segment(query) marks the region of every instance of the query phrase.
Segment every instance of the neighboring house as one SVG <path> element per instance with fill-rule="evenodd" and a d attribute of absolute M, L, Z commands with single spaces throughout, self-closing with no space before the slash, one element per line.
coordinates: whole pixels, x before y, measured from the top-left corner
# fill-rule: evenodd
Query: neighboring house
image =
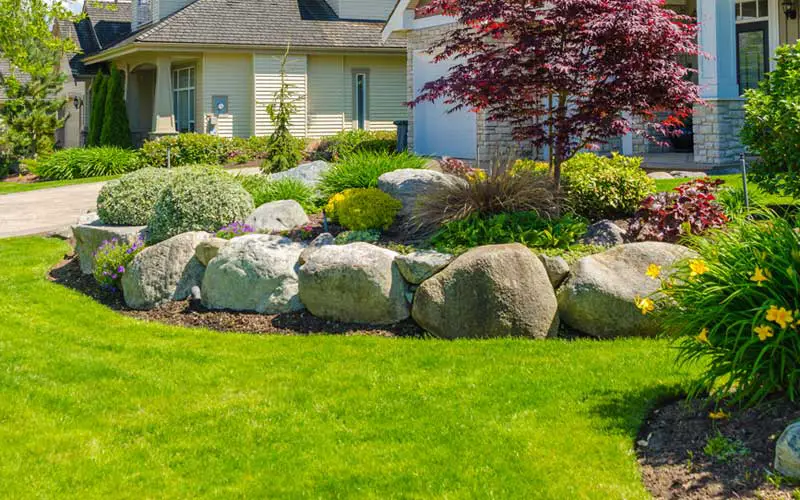
<path fill-rule="evenodd" d="M 611 139 L 609 146 L 626 154 L 644 155 L 652 165 L 692 162 L 705 167 L 735 164 L 743 149 L 738 137 L 743 121 L 743 90 L 756 86 L 770 68 L 773 51 L 782 43 L 794 43 L 800 35 L 799 0 L 666 0 L 668 8 L 697 17 L 701 23 L 700 47 L 712 57 L 687 60 L 686 64 L 699 69 L 699 85 L 707 105 L 698 107 L 693 117 L 694 149 L 690 153 L 680 155 L 658 145 L 647 142 L 637 135 Z M 512 140 L 508 125 L 488 121 L 469 111 L 447 114 L 447 107 L 440 103 L 420 105 L 411 111 L 409 141 L 414 152 L 426 155 L 445 155 L 480 160 L 504 148 L 514 148 L 522 155 L 535 155 L 539 153 Z M 427 50 L 456 26 L 454 19 L 440 15 L 422 16 L 419 10 L 420 0 L 399 0 L 384 28 L 384 37 L 403 35 L 407 38 L 408 64 L 408 100 L 415 98 L 424 84 L 446 74 L 452 63 L 434 64 Z"/>
<path fill-rule="evenodd" d="M 394 121 L 407 119 L 406 94 L 406 49 L 404 37 L 389 37 L 382 41 L 382 28 L 396 0 L 134 0 L 132 15 L 134 32 L 124 40 L 82 60 L 86 64 L 113 63 L 127 75 L 126 97 L 131 127 L 137 143 L 148 136 L 191 131 L 241 137 L 271 134 L 272 128 L 266 109 L 278 88 L 281 58 L 289 44 L 288 80 L 292 84 L 298 110 L 292 121 L 291 132 L 299 137 L 318 138 L 334 134 L 344 129 L 395 130 Z"/>
<path fill-rule="evenodd" d="M 66 119 L 64 127 L 57 132 L 56 142 L 59 147 L 78 147 L 85 144 L 91 103 L 91 82 L 103 64 L 88 65 L 83 62 L 83 58 L 101 51 L 130 34 L 131 30 L 131 0 L 86 0 L 82 11 L 85 17 L 77 23 L 62 21 L 54 25 L 53 32 L 58 36 L 71 39 L 81 52 L 77 54 L 66 54 L 62 59 L 60 68 L 68 76 L 61 94 L 68 99 L 63 114 Z"/>

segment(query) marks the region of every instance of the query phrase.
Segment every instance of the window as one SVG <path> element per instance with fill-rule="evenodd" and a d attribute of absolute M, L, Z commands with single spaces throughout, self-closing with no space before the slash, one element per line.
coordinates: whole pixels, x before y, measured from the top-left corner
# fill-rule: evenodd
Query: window
<path fill-rule="evenodd" d="M 741 93 L 748 89 L 757 87 L 758 83 L 762 80 L 769 69 L 769 0 L 736 0 L 736 39 L 737 61 L 737 76 Z"/>
<path fill-rule="evenodd" d="M 737 0 L 736 5 L 736 17 L 737 21 L 748 21 L 763 20 L 768 18 L 769 3 L 768 0 Z"/>
<path fill-rule="evenodd" d="M 367 73 L 359 72 L 354 74 L 354 113 L 357 129 L 366 130 L 368 118 L 367 113 L 368 99 L 367 101 L 368 83 L 368 77 Z"/>
<path fill-rule="evenodd" d="M 177 131 L 182 133 L 187 132 L 195 132 L 196 128 L 195 123 L 195 67 L 183 67 L 185 68 L 174 69 L 172 75 L 173 99 L 173 109 L 175 116 L 175 123 Z"/>

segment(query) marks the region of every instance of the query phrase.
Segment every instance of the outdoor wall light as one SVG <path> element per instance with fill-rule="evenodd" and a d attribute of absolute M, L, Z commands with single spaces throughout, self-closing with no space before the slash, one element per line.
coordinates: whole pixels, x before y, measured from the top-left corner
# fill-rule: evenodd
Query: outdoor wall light
<path fill-rule="evenodd" d="M 782 8 L 785 15 L 787 19 L 797 19 L 798 15 L 798 11 L 795 5 L 795 0 L 784 0 L 782 3 Z"/>
<path fill-rule="evenodd" d="M 73 99 L 73 104 L 75 108 L 76 109 L 80 109 L 80 108 L 83 104 L 83 100 L 78 96 L 74 96 Z"/>

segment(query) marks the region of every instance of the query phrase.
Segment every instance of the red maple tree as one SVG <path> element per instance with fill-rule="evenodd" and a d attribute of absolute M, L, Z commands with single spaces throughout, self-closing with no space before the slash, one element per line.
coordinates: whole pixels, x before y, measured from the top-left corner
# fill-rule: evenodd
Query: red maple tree
<path fill-rule="evenodd" d="M 693 71 L 678 62 L 681 55 L 702 55 L 697 43 L 698 25 L 694 19 L 665 9 L 663 0 L 433 0 L 422 10 L 457 17 L 458 27 L 430 49 L 436 61 L 453 60 L 458 61 L 444 77 L 426 84 L 411 105 L 442 99 L 452 110 L 467 109 L 484 112 L 488 120 L 511 123 L 516 140 L 528 140 L 537 148 L 550 147 L 554 179 L 559 185 L 561 164 L 579 151 L 633 131 L 653 139 L 657 132 L 666 136 L 678 134 L 685 118 L 691 115 L 693 106 L 701 102 L 698 86 L 688 78 Z M 651 124 L 633 130 L 634 120 Z"/>

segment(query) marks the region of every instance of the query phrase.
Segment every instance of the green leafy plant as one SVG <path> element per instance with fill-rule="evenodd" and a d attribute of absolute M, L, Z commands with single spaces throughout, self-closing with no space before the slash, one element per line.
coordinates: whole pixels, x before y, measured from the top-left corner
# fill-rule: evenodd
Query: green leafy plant
<path fill-rule="evenodd" d="M 370 229 L 368 230 L 345 231 L 336 236 L 335 241 L 336 245 L 344 245 L 357 242 L 375 243 L 379 241 L 382 233 L 378 230 Z"/>
<path fill-rule="evenodd" d="M 331 214 L 345 228 L 352 230 L 388 229 L 394 222 L 402 206 L 401 202 L 376 188 L 356 189 L 348 189 L 331 200 L 332 209 Z"/>
<path fill-rule="evenodd" d="M 123 242 L 116 238 L 108 241 L 104 241 L 94 255 L 95 261 L 95 268 L 93 272 L 94 279 L 101 285 L 108 288 L 120 290 L 120 286 L 121 280 L 129 265 L 137 254 L 144 248 L 144 243 L 141 239 L 137 239 L 134 243 Z"/>
<path fill-rule="evenodd" d="M 77 148 L 61 150 L 39 159 L 33 168 L 33 172 L 44 180 L 64 180 L 103 176 L 119 175 L 137 170 L 140 166 L 139 157 L 135 152 L 114 147 L 100 147 L 98 148 Z"/>
<path fill-rule="evenodd" d="M 357 152 L 369 152 L 390 154 L 396 152 L 397 138 L 396 132 L 356 130 L 343 131 L 333 136 L 324 138 L 317 147 L 313 153 L 315 159 L 327 161 L 337 161 L 344 157 Z"/>
<path fill-rule="evenodd" d="M 703 451 L 708 457 L 718 462 L 726 463 L 739 456 L 745 455 L 749 453 L 749 449 L 739 440 L 733 440 L 726 437 L 717 431 L 716 435 L 709 437 Z"/>
<path fill-rule="evenodd" d="M 577 214 L 593 220 L 625 216 L 633 214 L 643 199 L 655 190 L 655 183 L 641 167 L 642 159 L 635 157 L 627 157 L 614 153 L 610 158 L 589 153 L 579 153 L 562 165 L 562 185 L 566 198 L 566 205 Z M 547 172 L 547 165 L 538 162 L 522 161 L 516 165 L 515 170 L 532 170 L 538 172 Z"/>
<path fill-rule="evenodd" d="M 101 136 L 103 125 L 103 117 L 105 111 L 108 81 L 108 77 L 103 71 L 99 71 L 93 80 L 91 86 L 91 104 L 89 126 L 87 140 L 87 146 L 94 147 L 101 145 Z"/>
<path fill-rule="evenodd" d="M 229 153 L 231 140 L 211 135 L 192 133 L 185 133 L 174 136 L 168 136 L 145 142 L 140 151 L 144 163 L 152 167 L 167 167 L 167 150 L 169 149 L 171 167 L 194 165 L 219 165 L 225 163 Z"/>
<path fill-rule="evenodd" d="M 435 191 L 421 197 L 414 209 L 409 226 L 411 230 L 428 235 L 447 224 L 473 217 L 486 218 L 496 214 L 522 212 L 537 212 L 545 217 L 556 214 L 559 204 L 552 180 L 548 176 L 530 171 L 514 171 L 506 165 L 500 165 L 488 174 L 483 171 L 458 169 L 463 173 L 462 182 L 451 182 L 443 185 Z"/>
<path fill-rule="evenodd" d="M 270 202 L 284 200 L 293 200 L 298 202 L 308 214 L 319 212 L 319 198 L 314 189 L 298 179 L 286 178 L 274 180 L 264 175 L 237 177 L 243 186 L 252 196 L 256 207 Z"/>
<path fill-rule="evenodd" d="M 680 363 L 698 362 L 704 371 L 690 395 L 709 392 L 717 399 L 727 398 L 745 405 L 753 405 L 776 393 L 795 402 L 800 394 L 800 340 L 798 319 L 800 307 L 800 235 L 789 221 L 769 212 L 759 214 L 760 220 L 740 220 L 723 230 L 712 231 L 705 237 L 691 236 L 685 241 L 698 253 L 697 257 L 679 265 L 671 277 L 664 280 L 654 305 L 665 332 L 674 338 L 678 348 Z"/>
<path fill-rule="evenodd" d="M 294 86 L 287 81 L 287 74 L 286 67 L 289 55 L 289 46 L 286 51 L 281 61 L 280 76 L 280 86 L 273 99 L 266 109 L 274 129 L 269 141 L 266 155 L 260 169 L 265 173 L 284 171 L 297 166 L 302 159 L 302 154 L 304 147 L 304 142 L 292 136 L 290 129 L 291 121 L 297 110 L 297 103 L 298 98 L 293 91 Z"/>
<path fill-rule="evenodd" d="M 319 188 L 324 195 L 331 196 L 347 189 L 358 188 L 372 188 L 377 187 L 379 177 L 386 173 L 401 169 L 422 169 L 425 165 L 425 159 L 407 153 L 395 154 L 368 152 L 357 152 L 347 156 L 335 164 L 323 174 Z"/>
<path fill-rule="evenodd" d="M 800 40 L 796 44 L 777 47 L 775 56 L 776 68 L 770 72 L 769 77 L 762 80 L 757 89 L 750 89 L 745 92 L 745 120 L 741 135 L 742 141 L 751 152 L 759 156 L 760 160 L 751 166 L 752 178 L 768 193 L 780 192 L 784 194 L 796 196 L 800 193 L 800 151 L 796 146 L 800 141 L 800 85 L 797 75 L 800 70 Z"/>
<path fill-rule="evenodd" d="M 578 217 L 568 215 L 560 218 L 550 219 L 541 217 L 535 212 L 502 213 L 487 217 L 482 217 L 477 213 L 472 214 L 468 218 L 451 222 L 431 238 L 431 243 L 437 250 L 452 253 L 461 253 L 467 249 L 483 245 L 513 243 L 520 243 L 533 248 L 567 248 L 586 232 L 587 225 L 586 221 Z"/>
<path fill-rule="evenodd" d="M 124 96 L 125 91 L 124 88 L 125 82 L 121 72 L 113 65 L 112 69 L 106 85 L 106 99 L 103 112 L 103 123 L 100 135 L 100 145 L 107 146 L 114 146 L 122 148 L 128 148 L 132 147 L 131 133 L 127 112 L 127 108 Z"/>
<path fill-rule="evenodd" d="M 156 202 L 162 192 L 167 186 L 174 170 L 155 168 L 144 168 L 111 181 L 104 185 L 98 196 L 97 203 L 98 214 L 101 220 L 107 224 L 118 225 L 146 225 L 152 216 Z"/>
<path fill-rule="evenodd" d="M 202 231 L 215 232 L 221 227 L 232 222 L 244 220 L 251 214 L 254 208 L 252 197 L 237 180 L 219 168 L 204 168 L 194 167 L 177 169 L 173 174 L 167 186 L 161 193 L 154 207 L 154 212 L 148 223 L 149 237 L 150 242 L 159 242 L 182 233 L 192 231 Z"/>

